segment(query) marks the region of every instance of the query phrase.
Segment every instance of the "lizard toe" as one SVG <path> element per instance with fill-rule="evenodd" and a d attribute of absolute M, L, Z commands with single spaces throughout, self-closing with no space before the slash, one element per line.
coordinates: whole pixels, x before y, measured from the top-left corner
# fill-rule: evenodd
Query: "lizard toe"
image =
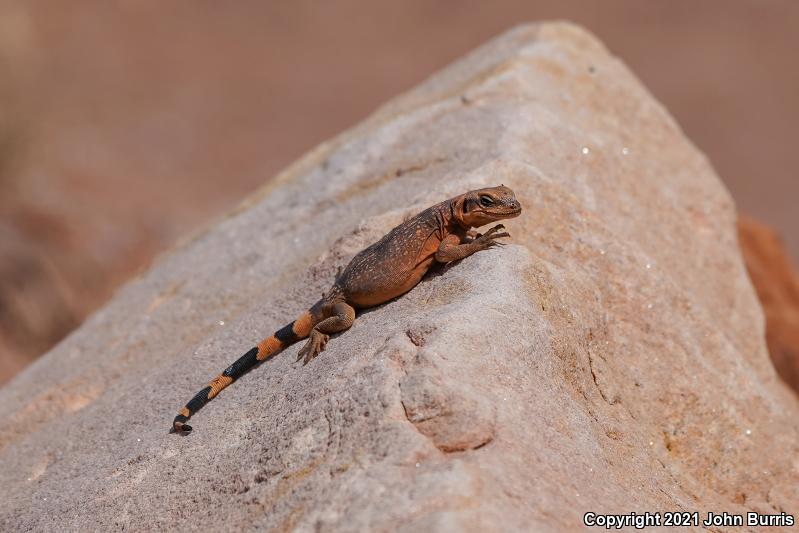
<path fill-rule="evenodd" d="M 497 224 L 489 229 L 485 234 L 485 236 L 489 236 L 492 235 L 497 232 L 505 229 L 505 228 L 503 224 Z"/>
<path fill-rule="evenodd" d="M 310 341 L 308 341 L 298 352 L 296 361 L 304 360 L 307 354 L 310 350 L 309 349 Z"/>

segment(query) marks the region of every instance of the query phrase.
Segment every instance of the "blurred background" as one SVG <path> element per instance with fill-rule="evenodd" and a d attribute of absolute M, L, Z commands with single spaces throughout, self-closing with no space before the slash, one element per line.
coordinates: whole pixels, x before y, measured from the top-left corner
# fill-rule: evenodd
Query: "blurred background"
<path fill-rule="evenodd" d="M 750 270 L 768 311 L 771 356 L 799 359 L 799 286 L 781 244 L 799 258 L 799 210 L 794 208 L 799 192 L 799 68 L 799 2 L 792 0 L 668 0 L 644 2 L 637 0 L 445 1 L 211 2 L 3 0 L 0 4 L 0 384 L 65 336 L 159 252 L 213 220 L 314 145 L 358 122 L 383 102 L 410 87 L 498 33 L 526 20 L 568 19 L 587 27 L 630 67 L 675 116 L 690 138 L 708 155 L 743 210 L 767 225 L 745 221 L 741 231 Z"/>

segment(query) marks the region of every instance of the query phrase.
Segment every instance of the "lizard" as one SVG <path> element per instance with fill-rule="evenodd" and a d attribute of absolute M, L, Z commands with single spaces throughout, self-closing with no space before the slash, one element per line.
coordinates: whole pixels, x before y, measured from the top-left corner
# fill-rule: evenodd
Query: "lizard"
<path fill-rule="evenodd" d="M 273 356 L 298 340 L 308 339 L 296 356 L 306 365 L 326 348 L 330 335 L 345 331 L 353 325 L 357 310 L 373 307 L 397 298 L 414 288 L 434 264 L 458 261 L 476 252 L 503 244 L 496 239 L 510 237 L 502 224 L 495 225 L 483 234 L 475 233 L 473 229 L 501 220 L 519 216 L 522 208 L 512 189 L 501 185 L 470 191 L 432 206 L 397 226 L 378 241 L 358 253 L 337 276 L 330 290 L 296 319 L 259 343 L 233 363 L 193 397 L 174 419 L 170 432 L 186 434 L 192 430 L 187 420 L 222 390 L 259 363 Z"/>

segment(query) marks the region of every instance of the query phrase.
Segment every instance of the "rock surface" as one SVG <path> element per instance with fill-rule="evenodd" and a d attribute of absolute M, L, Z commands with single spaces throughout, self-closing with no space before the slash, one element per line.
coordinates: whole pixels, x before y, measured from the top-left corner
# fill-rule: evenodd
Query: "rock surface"
<path fill-rule="evenodd" d="M 707 162 L 628 70 L 583 29 L 559 23 L 519 27 L 491 42 L 385 106 L 359 126 L 309 153 L 212 229 L 165 256 L 72 335 L 0 391 L 0 530 L 236 529 L 382 531 L 580 530 L 583 513 L 670 510 L 796 512 L 799 499 L 799 404 L 777 377 L 765 350 L 763 316 L 737 250 L 734 204 Z M 501 183 L 515 189 L 526 213 L 507 224 L 514 244 L 478 254 L 432 274 L 406 296 L 360 315 L 352 330 L 331 340 L 327 351 L 305 368 L 295 361 L 296 345 L 241 379 L 193 418 L 194 433 L 185 438 L 166 433 L 173 415 L 196 389 L 256 341 L 299 313 L 327 288 L 338 266 L 404 218 L 435 202 L 471 188 Z"/>

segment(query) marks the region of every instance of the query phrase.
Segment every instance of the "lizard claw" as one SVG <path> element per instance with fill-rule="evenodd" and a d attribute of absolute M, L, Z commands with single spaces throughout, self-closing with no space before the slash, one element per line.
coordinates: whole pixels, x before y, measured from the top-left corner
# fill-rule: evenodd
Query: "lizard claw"
<path fill-rule="evenodd" d="M 303 365 L 307 364 L 321 352 L 324 350 L 329 339 L 329 335 L 320 332 L 312 329 L 310 337 L 304 346 L 298 351 L 297 362 L 301 359 L 303 360 Z"/>

